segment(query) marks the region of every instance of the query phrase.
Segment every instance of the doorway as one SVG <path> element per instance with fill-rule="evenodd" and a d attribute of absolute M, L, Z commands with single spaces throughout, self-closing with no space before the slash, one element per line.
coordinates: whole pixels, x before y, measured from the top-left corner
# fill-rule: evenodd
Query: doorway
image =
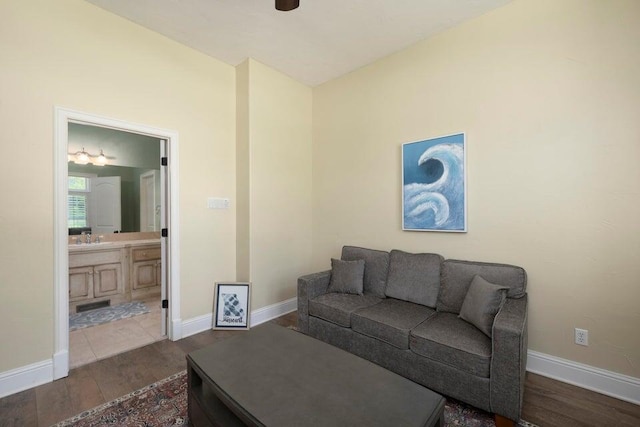
<path fill-rule="evenodd" d="M 69 125 L 81 125 L 131 133 L 156 138 L 161 141 L 160 156 L 164 159 L 160 171 L 160 190 L 154 193 L 154 212 L 160 210 L 158 220 L 153 219 L 154 225 L 163 229 L 160 244 L 162 263 L 156 267 L 156 274 L 161 283 L 162 319 L 167 319 L 163 324 L 161 333 L 173 341 L 181 338 L 179 301 L 178 190 L 178 163 L 177 152 L 178 136 L 177 132 L 122 121 L 75 111 L 57 107 L 55 113 L 54 145 L 55 149 L 54 182 L 54 220 L 55 302 L 55 350 L 53 358 L 54 380 L 68 375 L 69 367 L 69 294 L 70 290 L 69 275 L 69 245 L 67 216 L 68 162 Z M 162 199 L 162 203 L 157 203 L 158 199 Z"/>

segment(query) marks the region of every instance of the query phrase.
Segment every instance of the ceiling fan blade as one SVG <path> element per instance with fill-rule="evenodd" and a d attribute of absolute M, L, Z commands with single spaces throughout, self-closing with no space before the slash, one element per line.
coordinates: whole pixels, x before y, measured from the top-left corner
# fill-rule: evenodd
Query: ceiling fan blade
<path fill-rule="evenodd" d="M 295 9 L 299 7 L 299 0 L 275 0 L 275 7 L 277 10 L 284 11 L 289 11 Z"/>

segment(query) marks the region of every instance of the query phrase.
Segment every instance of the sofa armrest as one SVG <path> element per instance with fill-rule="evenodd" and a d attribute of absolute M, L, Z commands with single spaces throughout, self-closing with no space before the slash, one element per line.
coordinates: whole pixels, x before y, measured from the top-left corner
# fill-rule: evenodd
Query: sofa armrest
<path fill-rule="evenodd" d="M 303 276 L 298 279 L 297 295 L 298 301 L 297 311 L 298 313 L 298 329 L 306 334 L 308 333 L 309 323 L 308 316 L 309 300 L 326 293 L 329 285 L 331 274 L 331 270 L 321 272 Z"/>
<path fill-rule="evenodd" d="M 490 387 L 491 391 L 490 399 L 492 412 L 503 416 L 515 421 L 519 420 L 521 414 L 525 381 L 527 350 L 527 314 L 528 298 L 526 294 L 519 299 L 507 298 L 504 305 L 496 316 L 493 327 L 492 338 L 492 355 L 490 379 L 491 383 Z"/>

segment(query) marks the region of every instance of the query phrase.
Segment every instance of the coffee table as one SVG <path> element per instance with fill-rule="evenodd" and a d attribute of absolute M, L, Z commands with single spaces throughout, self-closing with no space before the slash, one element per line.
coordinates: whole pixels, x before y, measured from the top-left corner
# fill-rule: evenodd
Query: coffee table
<path fill-rule="evenodd" d="M 268 426 L 272 427 L 301 426 L 410 426 L 431 427 L 444 425 L 443 413 L 445 400 L 435 392 L 370 362 L 328 344 L 292 330 L 271 323 L 267 323 L 187 355 L 188 373 L 188 407 L 190 421 L 196 426 Z"/>

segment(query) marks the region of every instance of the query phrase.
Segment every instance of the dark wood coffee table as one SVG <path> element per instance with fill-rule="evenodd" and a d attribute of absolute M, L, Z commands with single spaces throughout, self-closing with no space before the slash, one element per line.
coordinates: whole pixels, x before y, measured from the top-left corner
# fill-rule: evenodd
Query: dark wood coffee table
<path fill-rule="evenodd" d="M 352 354 L 295 331 L 269 323 L 194 352 L 187 354 L 189 392 L 188 396 L 189 420 L 196 426 L 268 426 L 275 427 L 298 426 L 410 426 L 431 427 L 444 425 L 443 413 L 445 400 L 439 395 L 422 386 Z"/>

